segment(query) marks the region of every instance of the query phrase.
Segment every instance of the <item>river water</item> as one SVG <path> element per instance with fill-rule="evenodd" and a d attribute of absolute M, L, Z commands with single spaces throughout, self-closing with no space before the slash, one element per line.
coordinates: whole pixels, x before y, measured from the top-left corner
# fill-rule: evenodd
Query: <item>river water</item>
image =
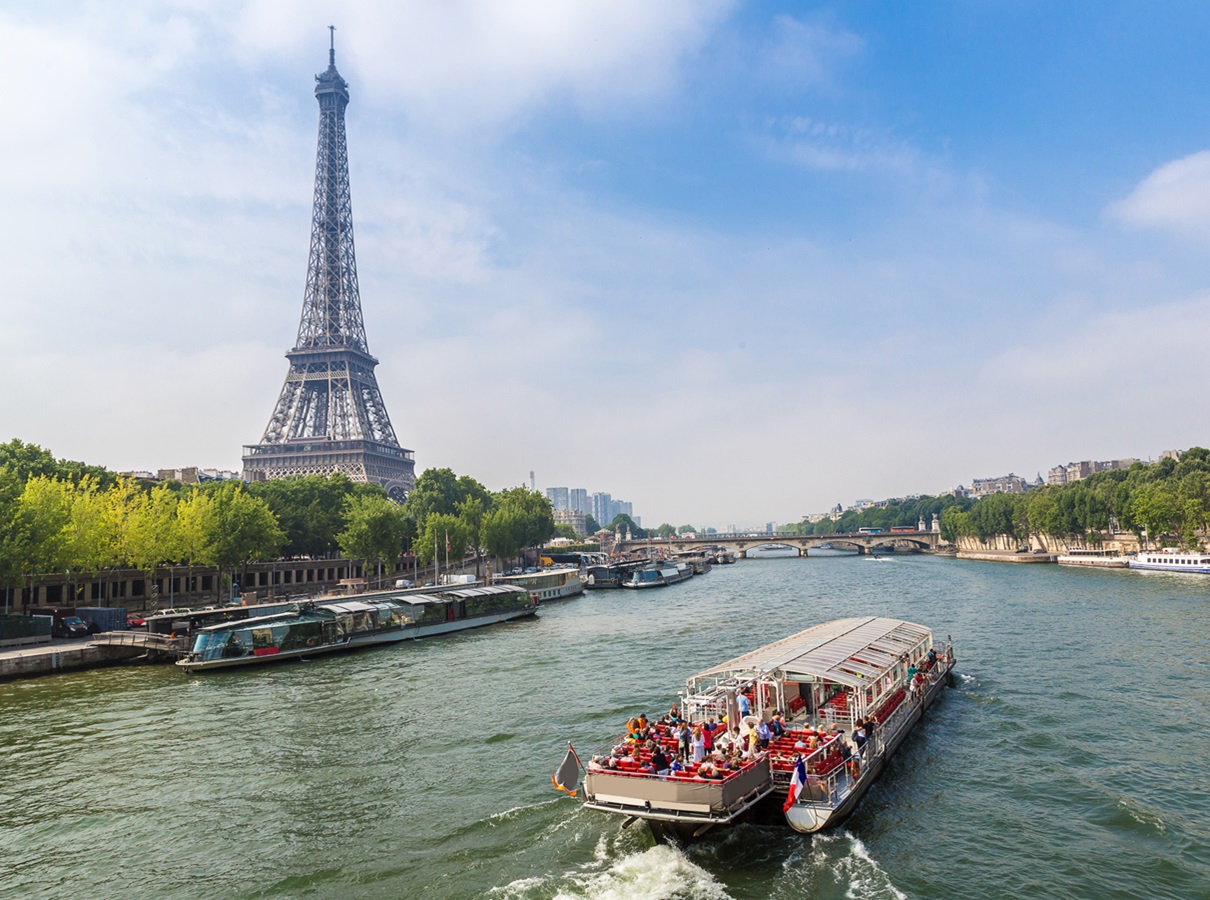
<path fill-rule="evenodd" d="M 0 897 L 729 898 L 1208 897 L 1210 887 L 1210 578 L 960 561 L 918 557 L 746 560 L 665 590 L 599 592 L 544 607 L 539 619 L 298 664 L 189 677 L 169 667 L 111 669 L 0 684 Z M 647 828 L 588 811 L 554 791 L 550 778 L 571 739 L 584 757 L 620 733 L 628 715 L 666 710 L 687 675 L 812 624 L 864 613 L 907 619 L 954 637 L 957 683 L 939 699 L 842 830 L 808 838 L 772 822 L 739 824 L 683 849 L 655 844 Z"/>

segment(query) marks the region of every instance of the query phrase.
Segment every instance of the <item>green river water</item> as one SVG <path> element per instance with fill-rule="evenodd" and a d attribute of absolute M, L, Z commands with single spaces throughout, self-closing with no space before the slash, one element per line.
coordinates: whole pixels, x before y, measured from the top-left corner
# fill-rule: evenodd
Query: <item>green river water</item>
<path fill-rule="evenodd" d="M 956 561 L 917 556 L 880 561 L 868 557 L 745 560 L 665 590 L 599 592 L 544 607 L 538 619 L 342 656 L 190 677 L 171 667 L 129 667 L 0 684 L 0 897 L 778 898 L 1206 898 L 1210 893 L 1210 577 Z M 687 675 L 792 632 L 834 618 L 867 613 L 912 620 L 954 637 L 957 683 L 938 700 L 843 829 L 810 838 L 765 820 L 721 830 L 686 848 L 658 845 L 641 824 L 622 831 L 617 818 L 587 811 L 553 790 L 550 779 L 571 739 L 584 758 L 620 733 L 628 715 L 666 710 Z"/>

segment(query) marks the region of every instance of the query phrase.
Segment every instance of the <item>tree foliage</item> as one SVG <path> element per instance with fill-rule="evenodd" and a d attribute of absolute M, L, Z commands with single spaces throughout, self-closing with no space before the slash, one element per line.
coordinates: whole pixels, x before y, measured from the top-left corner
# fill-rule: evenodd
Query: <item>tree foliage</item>
<path fill-rule="evenodd" d="M 399 559 L 408 527 L 407 518 L 402 508 L 382 493 L 350 493 L 345 501 L 342 512 L 343 528 L 336 536 L 341 552 L 348 558 L 375 562 L 381 564 Z"/>

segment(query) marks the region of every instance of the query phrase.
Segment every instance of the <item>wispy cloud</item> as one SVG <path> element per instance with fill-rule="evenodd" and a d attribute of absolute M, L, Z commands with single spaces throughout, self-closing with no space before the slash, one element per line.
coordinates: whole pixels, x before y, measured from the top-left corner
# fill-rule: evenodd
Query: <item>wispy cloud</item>
<path fill-rule="evenodd" d="M 1140 182 L 1128 196 L 1109 207 L 1109 216 L 1129 226 L 1162 229 L 1203 239 L 1210 238 L 1210 151 L 1201 151 L 1162 165 Z"/>

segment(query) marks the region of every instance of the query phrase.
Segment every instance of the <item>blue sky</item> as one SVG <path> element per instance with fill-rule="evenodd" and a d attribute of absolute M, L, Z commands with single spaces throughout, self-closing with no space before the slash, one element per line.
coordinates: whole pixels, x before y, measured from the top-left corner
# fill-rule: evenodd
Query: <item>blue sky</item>
<path fill-rule="evenodd" d="M 10 139 L 0 144 L 3 373 L 0 418 L 6 433 L 115 469 L 196 465 L 238 468 L 242 445 L 258 441 L 278 393 L 298 323 L 305 273 L 317 115 L 311 77 L 326 66 L 327 24 L 337 25 L 337 63 L 353 94 L 347 121 L 362 305 L 381 387 L 401 443 L 415 451 L 418 467 L 449 466 L 496 489 L 525 481 L 602 490 L 631 501 L 646 523 L 744 525 L 789 520 L 858 498 L 933 492 L 1011 470 L 1029 476 L 1070 460 L 1152 455 L 1208 441 L 1199 405 L 1210 311 L 1210 106 L 1206 102 L 1210 6 L 1121 3 L 746 4 L 729 2 L 323 3 L 259 1 L 16 5 L 0 9 L 1 70 L 10 90 Z"/>

